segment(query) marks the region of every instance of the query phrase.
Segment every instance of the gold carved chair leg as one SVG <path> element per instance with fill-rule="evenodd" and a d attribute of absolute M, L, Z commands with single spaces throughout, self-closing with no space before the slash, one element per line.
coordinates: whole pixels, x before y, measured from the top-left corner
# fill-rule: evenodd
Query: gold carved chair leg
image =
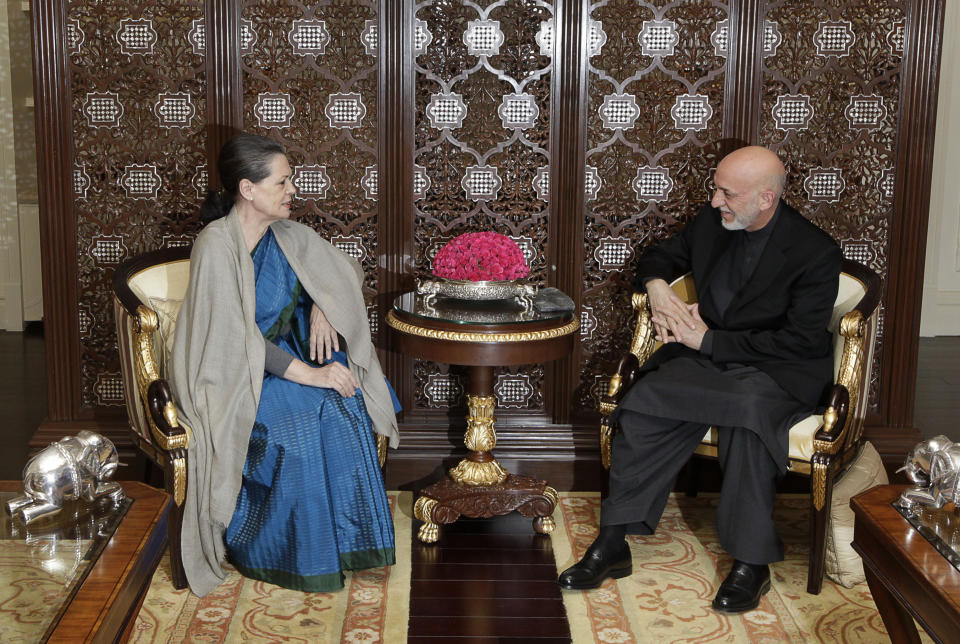
<path fill-rule="evenodd" d="M 811 537 L 809 555 L 807 592 L 811 594 L 819 594 L 822 588 L 826 556 L 826 535 L 831 509 L 834 474 L 831 465 L 831 458 L 824 454 L 816 454 L 813 459 L 810 505 L 810 525 Z"/>

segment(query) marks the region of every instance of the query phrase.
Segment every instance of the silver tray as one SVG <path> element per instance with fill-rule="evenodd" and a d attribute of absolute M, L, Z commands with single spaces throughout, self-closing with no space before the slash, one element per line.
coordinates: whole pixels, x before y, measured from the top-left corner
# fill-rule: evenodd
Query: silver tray
<path fill-rule="evenodd" d="M 533 299 L 536 295 L 536 288 L 529 284 L 523 283 L 517 280 L 505 281 L 475 281 L 432 278 L 432 279 L 417 279 L 417 293 L 426 296 L 430 299 L 440 296 L 463 300 L 502 300 L 515 298 L 528 309 L 532 307 Z"/>

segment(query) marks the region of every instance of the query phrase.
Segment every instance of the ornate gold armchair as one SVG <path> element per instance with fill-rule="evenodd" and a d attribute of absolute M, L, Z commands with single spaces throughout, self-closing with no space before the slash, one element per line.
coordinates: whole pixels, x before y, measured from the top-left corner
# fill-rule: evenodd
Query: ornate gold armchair
<path fill-rule="evenodd" d="M 180 555 L 180 534 L 187 481 L 187 450 L 191 431 L 179 421 L 171 390 L 165 377 L 166 353 L 163 349 L 172 341 L 173 324 L 189 280 L 189 248 L 177 248 L 151 252 L 131 259 L 120 265 L 113 276 L 114 314 L 126 405 L 132 441 L 138 449 L 163 471 L 166 491 L 174 497 L 175 505 L 168 522 L 168 537 L 173 580 L 175 588 L 185 588 L 187 583 Z"/>
<path fill-rule="evenodd" d="M 177 407 L 167 380 L 166 369 L 172 347 L 175 324 L 189 280 L 189 246 L 149 252 L 126 261 L 117 268 L 113 282 L 115 320 L 118 346 L 121 362 L 124 393 L 132 440 L 139 450 L 163 471 L 165 489 L 174 497 L 175 507 L 168 522 L 168 537 L 174 586 L 179 589 L 187 586 L 180 553 L 180 534 L 187 481 L 187 459 L 191 430 L 178 419 Z M 380 465 L 384 466 L 387 444 L 387 438 L 377 434 L 377 448 Z"/>
<path fill-rule="evenodd" d="M 789 446 L 790 471 L 811 477 L 811 539 L 807 591 L 818 595 L 822 586 L 825 558 L 825 538 L 834 481 L 856 456 L 862 443 L 863 420 L 866 411 L 872 361 L 877 308 L 880 298 L 880 278 L 868 268 L 854 261 L 844 259 L 838 295 L 829 327 L 834 335 L 834 364 L 835 382 L 824 401 L 825 413 L 808 416 L 790 429 Z M 659 346 L 651 320 L 646 293 L 633 293 L 632 304 L 638 318 L 629 352 L 621 359 L 616 373 L 611 377 L 608 392 L 600 401 L 601 423 L 600 438 L 603 467 L 609 469 L 612 434 L 615 429 L 608 421 L 608 417 L 638 376 L 638 369 Z M 671 286 L 685 302 L 693 303 L 696 297 L 692 276 L 687 274 L 674 281 Z M 695 454 L 717 458 L 717 429 L 710 427 Z"/>

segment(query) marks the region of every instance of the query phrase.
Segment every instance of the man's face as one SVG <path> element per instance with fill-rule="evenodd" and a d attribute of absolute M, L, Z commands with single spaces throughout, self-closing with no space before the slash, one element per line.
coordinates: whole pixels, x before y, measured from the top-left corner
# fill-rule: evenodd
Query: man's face
<path fill-rule="evenodd" d="M 714 188 L 711 205 L 721 211 L 722 227 L 728 230 L 750 229 L 762 211 L 760 200 L 761 191 L 754 188 L 728 170 L 721 161 L 714 176 Z"/>

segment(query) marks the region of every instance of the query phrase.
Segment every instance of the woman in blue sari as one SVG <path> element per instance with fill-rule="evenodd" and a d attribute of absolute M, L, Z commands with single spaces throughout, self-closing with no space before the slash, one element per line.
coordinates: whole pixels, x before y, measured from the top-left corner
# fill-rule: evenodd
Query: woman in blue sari
<path fill-rule="evenodd" d="M 331 592 L 344 586 L 343 571 L 394 564 L 394 532 L 376 452 L 375 431 L 389 436 L 395 445 L 397 398 L 384 380 L 371 345 L 356 263 L 319 238 L 312 229 L 288 221 L 295 190 L 283 148 L 271 139 L 242 134 L 223 145 L 218 165 L 223 188 L 209 195 L 201 213 L 209 223 L 198 237 L 191 258 L 191 280 L 176 333 L 172 380 L 192 433 L 189 480 L 196 493 L 189 494 L 184 521 L 184 564 L 192 590 L 205 595 L 223 576 L 218 564 L 223 554 L 246 576 L 298 590 Z M 230 345 L 210 347 L 222 325 L 236 329 Z M 232 495 L 235 503 L 229 521 L 218 508 L 217 495 Z M 193 537 L 200 543 L 198 548 L 187 547 Z M 246 450 L 232 447 L 245 439 Z M 234 281 L 240 293 L 230 293 Z"/>

